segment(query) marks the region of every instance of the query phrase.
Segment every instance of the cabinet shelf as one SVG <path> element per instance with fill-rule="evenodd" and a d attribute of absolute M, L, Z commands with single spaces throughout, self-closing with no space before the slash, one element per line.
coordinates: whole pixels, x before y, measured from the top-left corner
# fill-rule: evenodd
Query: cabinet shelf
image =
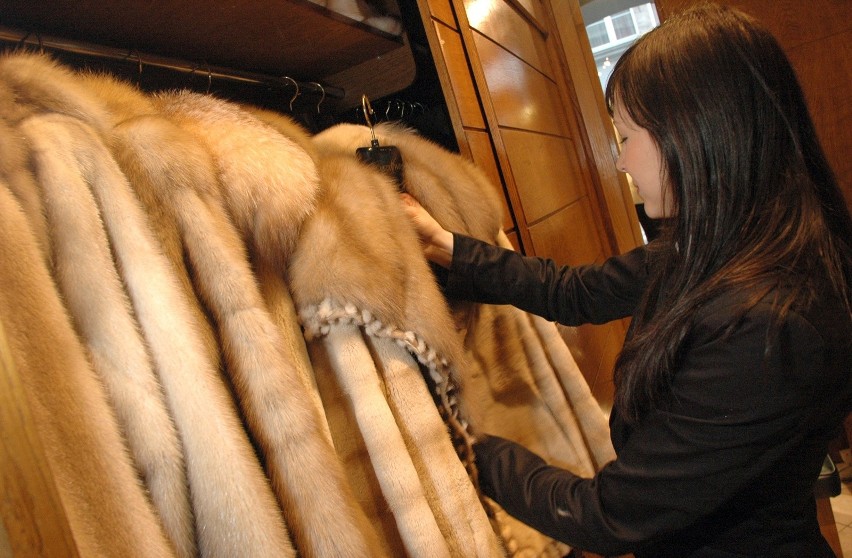
<path fill-rule="evenodd" d="M 39 2 L 28 0 L 0 0 L 1 23 L 36 34 L 41 33 L 107 46 L 197 62 L 202 69 L 206 64 L 277 76 L 287 75 L 296 79 L 318 81 L 405 46 L 403 39 L 349 18 L 306 0 L 285 0 L 245 2 L 212 2 L 208 0 L 110 0 L 54 0 Z"/>

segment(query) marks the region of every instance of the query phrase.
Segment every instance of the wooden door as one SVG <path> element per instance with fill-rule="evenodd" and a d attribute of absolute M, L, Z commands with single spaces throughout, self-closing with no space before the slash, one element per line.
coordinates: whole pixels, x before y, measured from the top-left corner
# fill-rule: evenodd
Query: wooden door
<path fill-rule="evenodd" d="M 610 121 L 601 111 L 603 100 L 594 74 L 597 98 L 583 87 L 590 83 L 591 51 L 583 52 L 577 33 L 586 34 L 582 23 L 558 31 L 549 0 L 418 0 L 460 149 L 491 174 L 506 200 L 504 228 L 517 249 L 527 254 L 551 258 L 562 265 L 601 262 L 608 256 L 633 248 L 643 241 L 627 185 L 614 169 L 615 145 Z M 606 409 L 612 404 L 612 368 L 625 334 L 624 321 L 604 325 L 565 329 L 564 334 L 594 394 Z M 572 16 L 580 14 L 578 0 L 569 0 Z M 572 68 L 565 56 L 566 51 L 578 62 Z"/>

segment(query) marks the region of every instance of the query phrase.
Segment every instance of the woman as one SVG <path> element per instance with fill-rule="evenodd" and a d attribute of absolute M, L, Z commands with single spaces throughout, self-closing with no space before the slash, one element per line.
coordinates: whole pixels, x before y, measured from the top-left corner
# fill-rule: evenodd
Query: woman
<path fill-rule="evenodd" d="M 450 269 L 445 291 L 450 297 L 515 306 L 567 325 L 599 323 L 632 315 L 631 327 L 615 369 L 616 392 L 610 424 L 617 459 L 603 467 L 593 479 L 583 479 L 551 466 L 521 446 L 496 437 L 483 436 L 475 447 L 482 489 L 510 513 L 544 533 L 579 548 L 603 554 L 633 553 L 638 557 L 834 556 L 818 528 L 813 487 L 831 441 L 852 405 L 852 293 L 852 226 L 849 213 L 818 143 L 795 74 L 774 38 L 750 18 L 732 9 L 705 4 L 673 17 L 638 41 L 615 65 L 605 96 L 622 143 L 617 169 L 632 175 L 650 217 L 663 217 L 666 226 L 659 240 L 596 266 L 558 267 L 551 261 L 525 257 L 445 230 L 408 195 L 402 200 L 424 243 L 427 257 Z"/>

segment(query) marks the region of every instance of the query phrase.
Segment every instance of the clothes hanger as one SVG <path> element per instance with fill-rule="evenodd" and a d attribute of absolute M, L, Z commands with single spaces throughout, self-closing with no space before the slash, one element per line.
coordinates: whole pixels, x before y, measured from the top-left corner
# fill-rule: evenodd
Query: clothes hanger
<path fill-rule="evenodd" d="M 320 89 L 321 93 L 321 97 L 316 106 L 317 114 L 321 113 L 320 107 L 325 99 L 326 95 L 325 92 L 325 88 L 320 83 L 316 82 L 308 82 L 313 85 L 314 85 Z"/>
<path fill-rule="evenodd" d="M 300 96 L 300 88 L 298 82 L 294 79 L 288 76 L 283 76 L 283 78 L 293 83 L 295 88 L 295 92 L 294 96 L 290 99 L 289 103 L 289 107 L 291 112 L 293 111 L 293 104 L 296 99 Z"/>
<path fill-rule="evenodd" d="M 371 147 L 361 147 L 356 149 L 356 156 L 363 162 L 375 167 L 393 179 L 397 188 L 401 192 L 405 192 L 403 170 L 403 162 L 400 150 L 395 146 L 380 146 L 379 142 L 375 135 L 374 124 L 375 113 L 366 94 L 362 96 L 362 110 L 364 118 L 371 134 Z"/>

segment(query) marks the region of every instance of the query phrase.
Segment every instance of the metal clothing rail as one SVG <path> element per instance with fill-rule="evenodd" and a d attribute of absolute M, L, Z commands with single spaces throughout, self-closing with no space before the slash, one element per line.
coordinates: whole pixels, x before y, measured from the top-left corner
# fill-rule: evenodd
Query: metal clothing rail
<path fill-rule="evenodd" d="M 143 53 L 133 50 L 125 50 L 66 39 L 46 36 L 36 33 L 22 31 L 0 26 L 0 42 L 18 46 L 30 46 L 72 54 L 122 62 L 135 62 L 139 65 L 140 73 L 148 66 L 193 75 L 207 77 L 210 82 L 214 79 L 240 83 L 269 86 L 294 92 L 293 100 L 300 95 L 307 94 L 332 99 L 344 99 L 345 91 L 339 87 L 325 86 L 317 82 L 305 82 L 296 80 L 288 76 L 274 76 L 214 66 L 203 63 L 192 65 L 184 61 Z"/>

